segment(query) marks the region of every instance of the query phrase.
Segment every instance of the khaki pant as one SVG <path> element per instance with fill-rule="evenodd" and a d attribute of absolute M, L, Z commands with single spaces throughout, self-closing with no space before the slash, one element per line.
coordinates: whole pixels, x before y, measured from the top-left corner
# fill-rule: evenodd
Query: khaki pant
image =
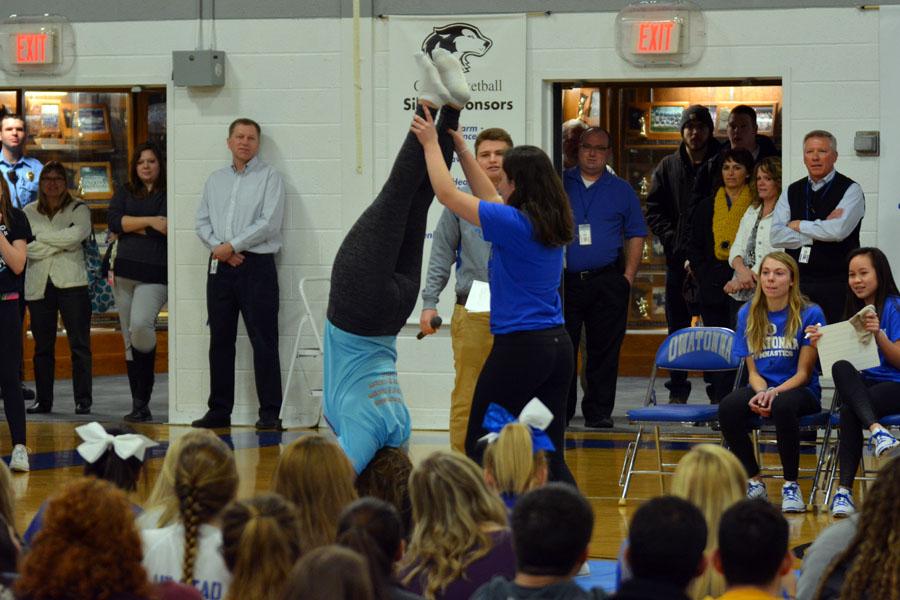
<path fill-rule="evenodd" d="M 454 387 L 451 398 L 449 430 L 452 449 L 465 453 L 465 439 L 474 390 L 483 366 L 491 350 L 493 342 L 489 324 L 489 313 L 470 313 L 462 305 L 456 304 L 454 310 L 451 323 L 451 336 L 455 373 Z"/>

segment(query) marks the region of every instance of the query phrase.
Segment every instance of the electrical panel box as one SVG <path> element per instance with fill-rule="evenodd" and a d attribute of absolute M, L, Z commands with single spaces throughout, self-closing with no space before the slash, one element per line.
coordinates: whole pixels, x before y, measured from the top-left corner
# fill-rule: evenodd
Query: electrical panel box
<path fill-rule="evenodd" d="M 173 51 L 173 81 L 176 86 L 225 86 L 225 52 L 220 50 L 195 50 L 193 51 Z"/>

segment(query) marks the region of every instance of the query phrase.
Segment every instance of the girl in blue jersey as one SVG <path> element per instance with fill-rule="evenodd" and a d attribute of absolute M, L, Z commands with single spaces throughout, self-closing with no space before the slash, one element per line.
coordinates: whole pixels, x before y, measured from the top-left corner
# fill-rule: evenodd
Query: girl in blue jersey
<path fill-rule="evenodd" d="M 848 258 L 848 291 L 844 315 L 848 319 L 868 304 L 875 307 L 875 312 L 867 313 L 864 320 L 865 329 L 874 335 L 881 363 L 878 367 L 859 372 L 847 361 L 838 361 L 833 365 L 832 374 L 841 402 L 839 461 L 840 467 L 840 486 L 832 501 L 832 516 L 844 517 L 856 512 L 852 497 L 852 487 L 862 454 L 864 428 L 871 432 L 870 441 L 875 455 L 880 456 L 900 446 L 900 442 L 879 423 L 878 419 L 888 415 L 900 413 L 900 296 L 887 258 L 879 248 L 865 247 L 851 251 Z M 812 343 L 816 344 L 821 336 L 817 327 L 810 327 L 809 332 Z"/>
<path fill-rule="evenodd" d="M 808 326 L 825 323 L 825 318 L 819 306 L 811 303 L 800 293 L 798 264 L 785 252 L 771 252 L 761 262 L 759 281 L 752 300 L 741 308 L 738 314 L 734 352 L 739 356 L 744 356 L 749 377 L 749 386 L 732 392 L 722 400 L 719 410 L 721 430 L 729 447 L 742 463 L 749 475 L 748 498 L 766 498 L 767 494 L 748 431 L 749 422 L 753 416 L 771 417 L 775 425 L 778 450 L 783 468 L 782 512 L 803 512 L 805 508 L 797 481 L 799 466 L 799 417 L 820 411 L 820 389 L 815 368 L 817 353 L 803 333 Z"/>
<path fill-rule="evenodd" d="M 463 219 L 482 228 L 485 241 L 493 243 L 489 264 L 489 280 L 491 291 L 490 324 L 495 343 L 480 375 L 474 394 L 465 444 L 467 455 L 478 459 L 481 450 L 478 441 L 485 432 L 482 425 L 488 405 L 493 401 L 516 415 L 535 396 L 553 412 L 554 418 L 546 431 L 556 450 L 547 454 L 551 479 L 575 483 L 564 459 L 564 440 L 568 389 L 574 369 L 571 341 L 565 330 L 559 288 L 563 262 L 563 249 L 573 238 L 573 224 L 570 207 L 559 177 L 546 154 L 535 146 L 517 146 L 505 153 L 502 179 L 496 189 L 456 131 L 452 133 L 455 149 L 474 196 L 457 189 L 442 157 L 437 131 L 430 115 L 415 116 L 411 129 L 422 144 L 430 180 L 438 200 Z"/>

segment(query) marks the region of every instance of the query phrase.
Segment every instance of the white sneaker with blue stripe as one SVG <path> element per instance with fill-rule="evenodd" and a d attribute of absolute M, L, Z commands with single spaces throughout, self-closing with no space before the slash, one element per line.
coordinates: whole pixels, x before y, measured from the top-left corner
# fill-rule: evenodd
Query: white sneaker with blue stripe
<path fill-rule="evenodd" d="M 796 482 L 786 482 L 782 488 L 782 512 L 789 513 L 801 513 L 806 511 L 806 506 L 802 498 L 799 486 Z"/>
<path fill-rule="evenodd" d="M 833 517 L 838 518 L 848 517 L 857 511 L 856 510 L 852 497 L 852 492 L 846 488 L 840 487 L 834 497 L 831 506 L 831 513 Z"/>
<path fill-rule="evenodd" d="M 900 446 L 900 441 L 885 429 L 879 429 L 870 435 L 869 442 L 873 448 L 874 453 L 876 457 L 880 457 L 886 452 L 896 447 Z"/>
<path fill-rule="evenodd" d="M 768 500 L 767 490 L 765 483 L 760 480 L 748 479 L 747 496 L 748 499 L 757 499 Z"/>

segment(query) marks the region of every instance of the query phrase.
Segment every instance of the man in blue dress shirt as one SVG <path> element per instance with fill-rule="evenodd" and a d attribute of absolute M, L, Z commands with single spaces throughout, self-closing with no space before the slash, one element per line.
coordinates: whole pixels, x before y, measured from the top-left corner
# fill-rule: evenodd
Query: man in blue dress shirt
<path fill-rule="evenodd" d="M 210 392 L 207 415 L 191 423 L 196 427 L 216 428 L 229 426 L 234 400 L 235 373 L 234 369 L 238 316 L 242 314 L 253 352 L 255 382 L 260 408 L 256 429 L 281 429 L 280 412 L 282 392 L 278 339 L 279 288 L 274 256 L 282 246 L 281 230 L 284 212 L 284 187 L 280 173 L 257 157 L 260 144 L 260 126 L 250 119 L 240 118 L 230 124 L 227 145 L 232 154 L 232 163 L 212 173 L 206 182 L 197 214 L 196 230 L 199 238 L 210 250 L 207 280 L 207 304 L 210 332 Z"/>

